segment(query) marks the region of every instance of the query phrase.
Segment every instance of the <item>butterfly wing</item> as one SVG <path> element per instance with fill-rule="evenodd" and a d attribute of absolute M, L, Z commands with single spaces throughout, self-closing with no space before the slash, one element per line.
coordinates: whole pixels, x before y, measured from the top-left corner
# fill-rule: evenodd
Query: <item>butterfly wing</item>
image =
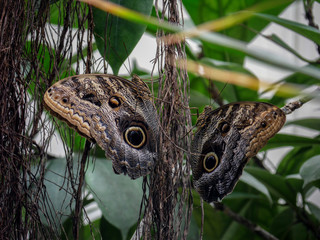
<path fill-rule="evenodd" d="M 56 116 L 68 123 L 68 125 L 90 140 L 97 143 L 105 152 L 107 157 L 112 159 L 115 172 L 127 174 L 134 179 L 138 177 L 147 175 L 152 169 L 157 158 L 157 142 L 159 131 L 157 117 L 157 112 L 155 108 L 148 88 L 143 81 L 136 77 L 131 81 L 112 75 L 104 75 L 86 74 L 63 79 L 56 83 L 47 90 L 44 97 L 44 101 L 46 108 Z"/>
<path fill-rule="evenodd" d="M 210 202 L 215 201 L 219 201 L 232 191 L 242 173 L 244 167 L 249 159 L 257 154 L 260 149 L 266 144 L 268 140 L 276 134 L 281 128 L 285 122 L 285 114 L 277 107 L 267 103 L 247 102 L 239 102 L 226 105 L 214 110 L 208 106 L 200 116 L 197 122 L 197 130 L 193 139 L 191 148 L 192 154 L 191 164 L 192 168 L 194 187 L 200 194 L 204 200 Z"/>

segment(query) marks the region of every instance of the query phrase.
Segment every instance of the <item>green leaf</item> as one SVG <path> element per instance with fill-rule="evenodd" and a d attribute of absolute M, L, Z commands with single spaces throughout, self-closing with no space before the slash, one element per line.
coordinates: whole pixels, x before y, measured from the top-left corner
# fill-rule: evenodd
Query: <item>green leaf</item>
<path fill-rule="evenodd" d="M 208 204 L 209 203 L 204 202 L 204 225 L 203 229 L 204 235 L 203 233 L 204 240 L 215 239 L 221 239 L 232 223 L 232 219 L 220 211 L 218 211 Z M 195 220 L 199 229 L 200 229 L 201 225 L 201 213 L 200 198 L 197 192 L 193 190 L 193 196 L 194 202 L 192 216 Z M 237 236 L 244 235 L 245 229 L 240 226 L 240 229 L 236 229 L 239 230 L 231 233 L 237 233 Z M 246 201 L 237 201 L 237 203 L 243 203 Z M 239 208 L 239 212 L 244 204 Z M 198 237 L 197 239 L 199 239 L 199 235 Z"/>
<path fill-rule="evenodd" d="M 319 80 L 316 78 L 312 77 L 308 75 L 297 72 L 294 72 L 294 73 L 286 77 L 275 83 L 275 85 L 283 83 L 298 84 L 304 88 L 317 84 L 319 84 Z M 271 100 L 268 101 L 276 105 L 284 105 L 285 99 L 287 99 L 288 98 L 280 97 L 279 95 L 277 90 Z M 317 65 L 318 64 L 308 64 L 310 65 L 306 65 L 306 67 L 311 67 L 320 69 Z M 274 89 L 271 89 L 271 91 L 274 91 Z"/>
<path fill-rule="evenodd" d="M 101 231 L 101 229 L 99 232 L 99 226 L 101 226 L 101 220 L 103 219 L 98 219 L 94 221 L 89 223 L 88 225 L 82 225 L 80 229 L 80 238 L 81 240 L 94 239 L 101 239 L 102 236 Z M 70 236 L 72 237 L 68 239 L 73 239 L 73 236 Z"/>
<path fill-rule="evenodd" d="M 62 227 L 64 229 L 62 230 L 60 236 L 61 236 L 61 240 L 68 240 L 73 238 L 73 225 L 72 216 L 68 217 L 64 222 Z"/>
<path fill-rule="evenodd" d="M 200 230 L 197 224 L 195 218 L 194 220 L 194 216 L 192 216 L 191 219 L 190 226 L 189 224 L 189 229 L 187 237 L 187 240 L 198 240 L 200 235 Z"/>
<path fill-rule="evenodd" d="M 232 222 L 224 232 L 223 236 L 220 238 L 223 240 L 227 240 L 232 239 L 236 236 L 240 238 L 240 239 L 248 239 L 248 233 L 242 229 L 244 227 L 235 221 L 232 221 Z M 238 213 L 241 217 L 242 216 L 247 212 L 250 207 L 252 203 L 251 201 L 247 201 L 242 207 L 240 211 L 238 211 Z M 241 230 L 243 231 L 242 235 L 244 236 L 240 237 Z"/>
<path fill-rule="evenodd" d="M 293 21 L 277 17 L 272 15 L 259 13 L 253 14 L 261 19 L 269 20 L 268 21 L 276 23 L 293 31 L 315 42 L 316 44 L 320 45 L 320 32 L 318 29 Z"/>
<path fill-rule="evenodd" d="M 59 158 L 48 161 L 48 165 L 45 172 L 44 179 L 44 184 L 43 193 L 41 196 L 43 205 L 40 211 L 41 222 L 49 226 L 53 226 L 60 227 L 64 222 L 71 214 L 74 209 L 74 203 L 72 194 L 73 190 L 71 184 L 70 177 L 66 174 L 67 170 L 67 163 L 65 158 Z M 78 166 L 78 160 L 74 159 L 72 172 L 74 173 L 72 182 L 76 182 L 75 181 Z"/>
<path fill-rule="evenodd" d="M 288 231 L 294 222 L 294 213 L 292 209 L 290 208 L 284 208 L 286 209 L 282 211 L 276 216 L 275 216 L 273 220 L 270 228 L 270 232 L 274 234 L 277 237 L 281 239 L 285 239 L 285 238 L 288 233 Z"/>
<path fill-rule="evenodd" d="M 190 92 L 190 106 L 195 107 L 200 107 L 205 105 L 209 105 L 213 100 L 207 96 L 198 91 L 191 89 Z"/>
<path fill-rule="evenodd" d="M 268 190 L 263 183 L 262 183 L 257 179 L 250 174 L 245 170 L 240 178 L 240 182 L 241 181 L 245 183 L 254 188 L 263 194 L 269 201 L 271 204 L 272 200 L 270 194 Z"/>
<path fill-rule="evenodd" d="M 284 177 L 280 176 L 281 175 L 272 174 L 265 170 L 259 168 L 247 166 L 246 171 L 248 172 L 261 182 L 267 187 L 269 191 L 279 198 L 282 198 L 292 205 L 295 205 L 296 199 L 296 195 L 292 190 L 292 189 Z"/>
<path fill-rule="evenodd" d="M 295 193 L 302 193 L 303 191 L 303 180 L 302 180 L 300 175 L 298 174 L 293 174 L 285 177 L 286 181 L 290 186 Z"/>
<path fill-rule="evenodd" d="M 121 232 L 119 228 L 117 228 L 110 223 L 102 216 L 101 218 L 100 225 L 101 238 L 103 239 L 114 240 L 118 240 L 122 238 Z"/>
<path fill-rule="evenodd" d="M 248 48 L 246 43 L 224 35 L 216 33 L 210 32 L 199 35 L 195 37 L 201 40 L 218 47 L 219 50 L 225 51 L 228 55 L 225 60 L 229 61 L 232 60 L 228 54 L 232 52 L 238 55 L 242 55 L 242 56 L 240 61 L 232 61 L 235 62 L 242 63 L 244 55 L 244 53 L 260 61 L 285 69 L 306 74 L 320 80 L 320 70 L 312 66 L 298 67 L 294 64 L 289 63 L 279 56 L 275 56 L 275 55 L 261 49 L 254 49 Z M 130 19 L 133 21 L 141 23 L 149 24 L 149 26 L 157 26 L 161 28 L 166 29 L 173 32 L 179 32 L 183 29 L 166 23 L 159 23 L 153 18 L 151 19 L 127 10 L 120 10 L 116 13 L 124 18 Z M 105 49 L 104 45 L 102 46 L 103 54 L 106 58 L 107 54 L 111 55 L 112 49 L 109 51 L 104 51 Z M 103 38 L 107 39 L 104 33 L 104 26 L 102 27 L 103 32 L 99 34 L 101 42 L 103 42 Z M 120 66 L 118 66 L 115 71 L 114 72 L 115 75 Z M 272 2 L 278 4 L 279 1 Z M 287 0 L 283 0 L 283 2 L 287 2 Z M 98 38 L 95 39 L 99 42 Z M 121 63 L 125 60 L 121 61 Z M 100 50 L 101 53 L 101 47 Z"/>
<path fill-rule="evenodd" d="M 319 222 L 320 220 L 320 210 L 319 206 L 316 205 L 311 202 L 307 202 L 307 206 L 308 206 L 311 212 L 316 218 Z"/>
<path fill-rule="evenodd" d="M 112 15 L 101 10 L 93 7 L 93 16 L 95 25 L 94 30 L 95 37 L 99 52 L 110 65 L 113 71 L 113 74 L 117 75 L 120 68 L 123 63 L 127 58 L 134 48 L 140 39 L 146 28 L 146 25 L 134 23 Z M 152 8 L 153 2 L 152 0 L 141 0 L 137 1 L 127 0 L 112 0 L 111 2 L 116 3 L 122 6 L 139 12 L 145 15 L 149 16 L 151 12 Z"/>
<path fill-rule="evenodd" d="M 254 199 L 262 199 L 263 197 L 258 195 L 258 194 L 249 193 L 243 192 L 239 192 L 235 189 L 231 194 L 227 195 L 224 199 L 224 201 L 228 200 L 232 200 L 247 199 L 245 200 Z"/>
<path fill-rule="evenodd" d="M 319 140 L 315 138 L 300 137 L 300 136 L 285 134 L 278 134 L 269 140 L 269 141 L 267 145 L 263 148 L 262 147 L 262 151 L 268 150 L 274 148 L 282 147 L 287 146 L 292 146 L 296 147 L 298 146 L 302 147 L 316 145 L 320 145 L 320 140 Z"/>
<path fill-rule="evenodd" d="M 89 191 L 93 194 L 94 198 L 107 221 L 117 228 L 121 230 L 122 238 L 125 240 L 129 229 L 137 222 L 139 215 L 140 205 L 143 193 L 142 190 L 142 178 L 132 180 L 127 176 L 114 174 L 111 160 L 101 159 L 97 158 L 94 163 L 90 162 L 88 168 L 86 175 L 86 181 L 89 187 Z"/>
<path fill-rule="evenodd" d="M 307 119 L 302 119 L 286 122 L 286 125 L 297 125 L 308 128 L 315 130 L 320 131 L 320 118 L 309 118 Z"/>
<path fill-rule="evenodd" d="M 300 174 L 304 181 L 304 187 L 308 184 L 315 181 L 320 179 L 320 155 L 318 155 L 311 158 L 302 165 L 300 170 Z"/>
<path fill-rule="evenodd" d="M 307 75 L 299 73 L 294 73 L 290 75 L 279 81 L 281 84 L 281 82 L 292 83 L 307 85 L 311 85 L 318 84 L 319 82 L 318 80 Z M 311 66 L 320 69 L 318 65 L 314 64 L 311 64 L 306 66 Z"/>
<path fill-rule="evenodd" d="M 183 3 L 195 25 L 197 25 L 216 19 L 227 16 L 236 12 L 244 10 L 257 4 L 269 2 L 267 1 L 255 0 L 249 1 L 236 1 L 220 0 L 216 1 L 208 0 L 184 0 Z M 240 24 L 231 27 L 223 30 L 223 34 L 230 37 L 247 42 L 251 41 L 255 37 L 258 32 L 267 26 L 268 21 L 264 20 L 258 21 L 252 18 L 249 18 L 240 25 Z M 242 63 L 245 55 L 234 52 L 229 50 L 223 49 L 217 45 L 208 43 L 203 41 L 203 52 L 205 56 L 216 59 L 226 61 L 230 61 L 240 63 Z M 278 15 L 288 4 L 287 2 L 279 7 L 277 7 L 267 11 L 268 13 Z M 279 1 L 276 3 L 279 4 Z M 254 29 L 255 31 L 250 30 Z"/>
<path fill-rule="evenodd" d="M 88 11 L 84 3 L 78 1 L 74 1 L 66 3 L 65 1 L 56 0 L 54 1 L 50 1 L 50 12 L 49 17 L 48 19 L 49 23 L 57 25 L 63 26 L 65 19 L 64 20 L 65 16 L 64 17 L 63 13 L 68 14 L 70 14 L 65 11 L 67 4 L 70 4 L 70 8 L 73 10 L 77 8 L 78 9 L 86 9 L 86 11 Z M 72 27 L 77 29 L 79 26 L 78 18 L 74 16 L 73 21 L 72 20 L 73 26 Z M 84 22 L 84 27 L 87 28 L 87 21 Z M 88 14 L 86 13 L 80 13 L 83 14 Z"/>
<path fill-rule="evenodd" d="M 300 168 L 305 161 L 313 156 L 320 154 L 320 149 L 318 145 L 314 145 L 312 146 L 300 147 L 296 147 L 294 148 L 286 154 L 281 161 L 277 169 L 277 173 L 281 175 L 286 175 L 299 173 Z"/>
<path fill-rule="evenodd" d="M 309 239 L 316 240 L 316 238 L 308 228 L 306 225 L 300 222 L 299 222 L 295 224 L 290 228 L 290 234 L 287 239 L 294 240 Z"/>
<path fill-rule="evenodd" d="M 201 35 L 197 36 L 197 38 L 207 42 L 211 44 L 218 45 L 222 49 L 232 49 L 239 52 L 245 53 L 249 56 L 262 62 L 285 69 L 305 74 L 319 80 L 320 78 L 320 69 L 316 67 L 311 65 L 300 67 L 299 68 L 296 64 L 292 64 L 284 60 L 281 56 L 274 54 L 270 54 L 270 52 L 262 49 L 263 48 L 248 48 L 245 43 L 226 36 L 218 33 L 209 32 L 211 33 L 205 33 Z"/>
<path fill-rule="evenodd" d="M 279 37 L 275 34 L 270 35 L 272 36 L 267 36 L 268 40 L 269 39 L 283 48 L 287 50 L 293 54 L 297 57 L 304 61 L 309 62 L 311 62 L 312 61 L 305 58 L 301 55 L 294 49 L 291 47 Z"/>
<path fill-rule="evenodd" d="M 229 102 L 245 101 L 257 101 L 258 99 L 258 93 L 257 91 L 242 87 L 231 84 L 215 81 L 214 82 L 214 83 L 217 88 L 218 93 L 222 96 L 221 97 Z M 238 73 L 242 73 L 255 77 L 253 73 L 252 73 L 241 65 L 236 63 L 224 62 L 220 62 L 216 64 L 212 63 L 212 59 L 202 58 L 201 63 L 221 69 L 230 71 Z M 207 79 L 206 84 L 206 91 L 208 91 L 208 81 L 211 81 Z"/>

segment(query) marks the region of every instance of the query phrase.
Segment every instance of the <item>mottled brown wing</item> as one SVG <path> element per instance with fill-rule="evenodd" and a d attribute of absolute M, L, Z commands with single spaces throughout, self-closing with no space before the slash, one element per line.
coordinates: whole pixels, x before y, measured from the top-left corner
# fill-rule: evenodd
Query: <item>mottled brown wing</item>
<path fill-rule="evenodd" d="M 208 202 L 219 201 L 233 190 L 242 173 L 244 167 L 249 159 L 257 154 L 260 149 L 266 144 L 268 140 L 272 137 L 281 129 L 285 122 L 286 118 L 283 112 L 275 106 L 267 103 L 253 102 L 238 102 L 226 105 L 214 110 L 210 106 L 206 108 L 197 121 L 197 130 L 193 139 L 191 148 L 192 154 L 191 164 L 192 168 L 194 186 L 204 200 Z"/>
<path fill-rule="evenodd" d="M 47 90 L 44 96 L 44 102 L 47 109 L 54 115 L 66 122 L 79 133 L 93 142 L 97 142 L 101 148 L 105 150 L 106 156 L 113 160 L 113 167 L 115 172 L 127 174 L 133 179 L 146 175 L 150 172 L 158 158 L 157 153 L 159 130 L 157 116 L 157 112 L 153 104 L 150 92 L 147 86 L 143 81 L 136 77 L 131 81 L 112 75 L 84 74 L 63 79 L 56 83 Z"/>

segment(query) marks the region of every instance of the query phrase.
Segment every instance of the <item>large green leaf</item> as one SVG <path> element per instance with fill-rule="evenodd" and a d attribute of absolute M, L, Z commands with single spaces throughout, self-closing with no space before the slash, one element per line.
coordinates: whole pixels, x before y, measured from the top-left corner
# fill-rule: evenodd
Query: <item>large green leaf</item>
<path fill-rule="evenodd" d="M 73 190 L 71 184 L 76 180 L 71 180 L 67 173 L 67 163 L 65 158 L 60 158 L 56 159 L 49 160 L 44 177 L 44 184 L 43 193 L 41 196 L 43 205 L 39 209 L 42 223 L 46 224 L 46 225 L 60 228 L 64 222 L 71 214 L 74 209 L 74 203 L 72 194 Z M 74 174 L 73 178 L 77 177 L 76 176 L 78 164 L 78 159 L 74 158 L 73 169 L 69 172 L 73 172 Z"/>
<path fill-rule="evenodd" d="M 247 1 L 239 1 L 219 0 L 215 1 L 209 0 L 184 0 L 183 3 L 190 16 L 195 24 L 196 25 L 203 23 L 226 16 L 235 12 L 244 10 L 259 3 L 268 1 L 255 0 Z M 255 37 L 257 32 L 263 29 L 269 22 L 265 20 L 258 21 L 255 19 L 249 19 L 242 23 L 244 24 L 234 26 L 228 29 L 223 30 L 223 34 L 234 38 L 240 40 L 247 42 L 251 40 Z M 203 42 L 203 51 L 205 56 L 208 57 L 221 60 L 242 63 L 244 58 L 244 54 L 235 53 L 231 55 L 232 51 L 227 51 L 213 44 Z M 287 3 L 279 7 L 266 11 L 270 14 L 274 14 L 277 15 L 289 4 Z M 250 29 L 256 29 L 253 31 Z"/>
<path fill-rule="evenodd" d="M 317 29 L 313 27 L 299 23 L 298 22 L 285 19 L 275 16 L 267 14 L 257 13 L 254 15 L 258 17 L 261 19 L 276 23 L 293 31 L 313 41 L 317 44 L 320 44 L 320 31 Z"/>
<path fill-rule="evenodd" d="M 121 230 L 122 238 L 126 239 L 129 229 L 137 222 L 139 215 L 140 205 L 143 193 L 142 190 L 142 178 L 132 180 L 127 176 L 114 174 L 111 161 L 104 159 L 97 159 L 92 163 L 90 161 L 86 175 L 86 181 L 89 187 L 89 191 L 93 194 L 94 198 L 102 212 L 105 219 L 115 227 Z"/>
<path fill-rule="evenodd" d="M 275 236 L 281 238 L 279 239 L 284 239 L 284 237 L 288 234 L 288 230 L 294 222 L 295 218 L 294 217 L 294 213 L 292 209 L 290 208 L 285 208 L 285 209 L 275 216 L 270 227 L 270 230 Z"/>
<path fill-rule="evenodd" d="M 296 199 L 296 193 L 293 192 L 290 186 L 284 177 L 281 176 L 276 174 L 272 174 L 265 170 L 259 168 L 247 166 L 246 171 L 248 172 L 256 178 L 266 186 L 269 190 L 272 193 L 279 198 L 282 198 L 292 205 L 295 205 Z"/>
<path fill-rule="evenodd" d="M 316 218 L 319 222 L 320 220 L 320 210 L 319 206 L 318 206 L 311 202 L 307 202 L 307 204 L 311 212 Z"/>
<path fill-rule="evenodd" d="M 128 21 L 110 14 L 102 11 L 96 8 L 93 8 L 93 15 L 95 27 L 94 28 L 95 39 L 100 53 L 104 58 L 110 65 L 115 75 L 118 74 L 119 69 L 128 56 L 132 51 L 138 42 L 145 30 L 146 26 Z M 114 0 L 110 1 L 122 6 L 136 11 L 148 16 L 151 13 L 153 2 L 152 0 L 141 0 L 137 1 L 127 0 Z"/>
<path fill-rule="evenodd" d="M 305 186 L 310 183 L 320 179 L 320 155 L 318 155 L 311 158 L 302 165 L 300 170 L 300 174 L 304 181 L 304 186 Z"/>
<path fill-rule="evenodd" d="M 245 170 L 240 178 L 240 182 L 241 181 L 245 183 L 254 188 L 260 192 L 268 199 L 270 203 L 272 202 L 270 194 L 268 190 L 263 183 L 262 183 L 257 179 L 247 172 Z"/>
<path fill-rule="evenodd" d="M 303 180 L 299 174 L 293 174 L 285 177 L 286 181 L 290 186 L 293 192 L 298 193 L 302 193 L 303 191 Z"/>

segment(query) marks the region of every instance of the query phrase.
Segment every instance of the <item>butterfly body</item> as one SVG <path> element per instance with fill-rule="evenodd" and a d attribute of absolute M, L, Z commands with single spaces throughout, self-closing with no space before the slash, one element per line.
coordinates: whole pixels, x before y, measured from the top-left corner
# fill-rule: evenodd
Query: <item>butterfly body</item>
<path fill-rule="evenodd" d="M 138 177 L 147 175 L 151 170 L 157 160 L 157 141 L 159 133 L 158 123 L 156 120 L 157 112 L 153 104 L 150 91 L 144 82 L 136 77 L 131 81 L 113 75 L 99 74 L 84 74 L 63 79 L 51 86 L 46 92 L 44 96 L 45 107 L 54 115 L 66 122 L 83 136 L 93 142 L 97 142 L 100 147 L 106 152 L 106 156 L 113 160 L 113 167 L 115 172 L 127 174 L 133 179 Z"/>
<path fill-rule="evenodd" d="M 249 102 L 238 102 L 225 105 L 215 110 L 210 107 L 206 107 L 204 111 L 199 117 L 196 124 L 197 128 L 191 147 L 192 157 L 191 163 L 195 188 L 200 194 L 204 200 L 209 202 L 222 200 L 221 199 L 232 191 L 242 173 L 244 167 L 250 158 L 256 155 L 261 148 L 266 144 L 268 140 L 280 130 L 286 119 L 284 113 L 277 107 L 267 103 Z"/>

